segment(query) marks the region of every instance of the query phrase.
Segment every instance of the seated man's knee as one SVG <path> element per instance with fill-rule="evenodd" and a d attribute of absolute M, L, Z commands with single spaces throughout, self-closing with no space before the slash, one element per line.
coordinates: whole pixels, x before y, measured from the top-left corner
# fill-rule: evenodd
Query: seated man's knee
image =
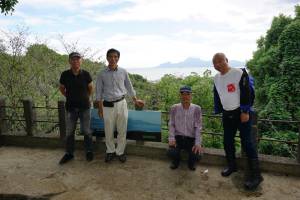
<path fill-rule="evenodd" d="M 189 153 L 191 154 L 189 155 L 191 160 L 198 161 L 202 159 L 202 154 L 197 154 L 199 153 L 196 154 L 192 152 L 193 153 Z"/>
<path fill-rule="evenodd" d="M 173 159 L 173 158 L 177 157 L 179 152 L 177 148 L 173 147 L 170 147 L 167 151 L 167 155 L 168 157 Z"/>
<path fill-rule="evenodd" d="M 93 136 L 92 133 L 93 132 L 85 132 L 84 135 L 90 138 Z"/>

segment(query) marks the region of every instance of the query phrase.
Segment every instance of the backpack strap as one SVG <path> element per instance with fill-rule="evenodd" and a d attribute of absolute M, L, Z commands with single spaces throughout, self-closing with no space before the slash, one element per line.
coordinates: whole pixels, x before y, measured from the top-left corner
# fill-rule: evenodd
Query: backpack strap
<path fill-rule="evenodd" d="M 254 99 L 252 98 L 250 82 L 249 76 L 245 68 L 242 68 L 243 73 L 241 77 L 241 79 L 239 83 L 240 89 L 240 108 L 242 112 L 250 112 L 251 110 L 252 104 L 253 106 Z"/>
<path fill-rule="evenodd" d="M 213 90 L 214 96 L 214 114 L 218 114 L 222 112 L 223 112 L 223 106 L 222 106 L 220 98 L 215 85 L 214 86 Z"/>

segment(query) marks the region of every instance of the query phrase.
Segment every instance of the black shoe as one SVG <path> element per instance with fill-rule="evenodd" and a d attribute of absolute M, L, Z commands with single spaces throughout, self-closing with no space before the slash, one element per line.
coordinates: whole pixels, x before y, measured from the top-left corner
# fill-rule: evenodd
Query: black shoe
<path fill-rule="evenodd" d="M 126 155 L 124 154 L 117 156 L 119 157 L 119 161 L 123 163 L 126 162 L 127 158 L 126 160 Z"/>
<path fill-rule="evenodd" d="M 179 167 L 179 163 L 173 162 L 172 162 L 170 166 L 170 169 L 174 170 L 178 168 Z"/>
<path fill-rule="evenodd" d="M 244 186 L 246 190 L 256 190 L 256 189 L 263 180 L 264 180 L 262 176 L 260 175 L 258 176 L 257 176 L 245 181 Z"/>
<path fill-rule="evenodd" d="M 115 153 L 106 153 L 105 159 L 105 163 L 106 161 L 107 163 L 113 160 L 115 156 Z"/>
<path fill-rule="evenodd" d="M 59 162 L 60 165 L 64 164 L 73 159 L 74 157 L 72 154 L 66 153 Z"/>
<path fill-rule="evenodd" d="M 192 171 L 195 171 L 196 169 L 195 164 L 188 164 L 188 168 Z"/>
<path fill-rule="evenodd" d="M 250 171 L 250 172 L 247 179 L 244 184 L 245 188 L 245 189 L 250 190 L 255 190 L 264 179 L 263 178 L 261 174 L 259 166 L 259 162 L 258 159 L 248 159 L 248 163 Z"/>
<path fill-rule="evenodd" d="M 221 174 L 223 177 L 227 177 L 231 175 L 233 172 L 237 172 L 237 168 L 228 167 L 224 169 L 221 173 Z"/>
<path fill-rule="evenodd" d="M 88 162 L 92 161 L 94 156 L 93 157 L 93 152 L 90 152 L 90 151 L 86 153 L 86 159 Z"/>

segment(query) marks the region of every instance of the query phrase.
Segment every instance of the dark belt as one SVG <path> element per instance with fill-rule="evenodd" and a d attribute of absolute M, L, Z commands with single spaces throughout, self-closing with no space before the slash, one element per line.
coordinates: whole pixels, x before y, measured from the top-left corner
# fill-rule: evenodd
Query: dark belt
<path fill-rule="evenodd" d="M 114 101 L 108 101 L 111 103 L 115 103 L 121 101 L 126 97 L 124 96 L 121 97 L 121 98 Z"/>
<path fill-rule="evenodd" d="M 187 136 L 179 135 L 175 135 L 175 138 L 182 139 L 196 139 L 193 137 Z"/>
<path fill-rule="evenodd" d="M 240 108 L 236 108 L 238 109 L 228 111 L 224 110 L 223 109 L 223 114 L 231 114 L 240 113 Z"/>

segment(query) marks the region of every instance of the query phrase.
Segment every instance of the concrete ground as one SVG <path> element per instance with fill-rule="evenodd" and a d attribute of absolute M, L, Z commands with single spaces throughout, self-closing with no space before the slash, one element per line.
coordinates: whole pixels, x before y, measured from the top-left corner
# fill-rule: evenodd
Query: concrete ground
<path fill-rule="evenodd" d="M 97 153 L 94 161 L 88 163 L 85 160 L 84 152 L 78 150 L 75 154 L 75 159 L 63 166 L 58 165 L 58 161 L 63 155 L 63 150 L 59 149 L 55 150 L 8 147 L 0 147 L 0 199 L 27 199 L 80 200 L 91 199 L 112 200 L 116 199 L 121 200 L 139 200 L 143 199 L 156 200 L 166 200 L 170 199 L 191 200 L 196 199 L 216 200 L 269 199 L 300 200 L 300 177 L 294 177 L 265 173 L 263 175 L 265 180 L 256 192 L 251 192 L 245 191 L 242 186 L 243 182 L 243 172 L 236 173 L 229 178 L 224 178 L 220 176 L 220 172 L 221 168 L 213 166 L 206 166 L 199 164 L 196 171 L 189 171 L 185 163 L 183 163 L 178 170 L 169 170 L 169 161 L 166 161 L 128 155 L 128 161 L 122 165 L 117 159 L 108 164 L 104 162 L 104 153 Z M 208 173 L 204 173 L 207 169 Z"/>

